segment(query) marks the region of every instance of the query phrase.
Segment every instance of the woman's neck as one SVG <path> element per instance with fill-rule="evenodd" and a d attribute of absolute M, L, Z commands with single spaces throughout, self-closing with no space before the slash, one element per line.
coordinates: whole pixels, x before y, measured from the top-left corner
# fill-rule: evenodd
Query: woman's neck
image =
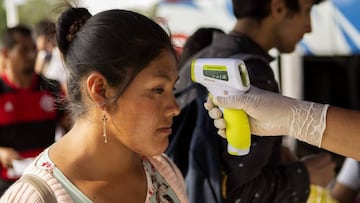
<path fill-rule="evenodd" d="M 90 176 L 82 178 L 99 178 L 95 176 L 104 176 L 111 178 L 113 178 L 122 174 L 127 174 L 142 170 L 143 166 L 142 167 L 140 156 L 116 140 L 110 140 L 106 143 L 104 142 L 102 124 L 97 125 L 92 121 L 84 121 L 76 122 L 71 130 L 62 138 L 56 142 L 50 152 L 50 157 L 54 156 L 54 163 L 62 170 L 67 171 L 70 173 L 89 170 L 90 171 L 84 174 L 79 173 L 78 176 Z"/>

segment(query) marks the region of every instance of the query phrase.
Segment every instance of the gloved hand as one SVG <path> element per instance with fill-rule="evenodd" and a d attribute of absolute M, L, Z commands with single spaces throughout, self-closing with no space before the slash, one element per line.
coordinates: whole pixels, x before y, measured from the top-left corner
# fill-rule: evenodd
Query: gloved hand
<path fill-rule="evenodd" d="M 226 139 L 226 133 L 225 129 L 226 127 L 226 123 L 225 119 L 222 118 L 223 115 L 221 110 L 212 102 L 213 98 L 209 96 L 207 99 L 206 103 L 204 105 L 205 109 L 208 110 L 208 115 L 209 113 L 210 118 L 214 119 L 214 126 L 219 129 L 218 130 L 217 134 Z"/>
<path fill-rule="evenodd" d="M 218 134 L 225 136 L 226 123 L 222 116 L 221 112 L 215 103 L 220 106 L 228 108 L 242 109 L 246 111 L 249 117 L 251 132 L 254 134 L 263 136 L 268 135 L 288 135 L 316 146 L 320 147 L 321 145 L 322 136 L 326 126 L 326 116 L 328 105 L 320 104 L 312 102 L 302 101 L 283 96 L 279 94 L 263 90 L 257 88 L 252 86 L 248 92 L 242 95 L 219 97 L 214 98 L 214 102 L 210 98 L 204 105 L 208 112 L 210 117 L 214 119 L 214 124 L 219 130 Z"/>

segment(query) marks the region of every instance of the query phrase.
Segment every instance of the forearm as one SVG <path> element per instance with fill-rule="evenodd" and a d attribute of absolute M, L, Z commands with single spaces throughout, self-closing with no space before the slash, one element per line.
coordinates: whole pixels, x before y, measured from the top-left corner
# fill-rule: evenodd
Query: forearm
<path fill-rule="evenodd" d="M 344 156 L 351 157 L 357 160 L 360 160 L 360 113 L 357 111 L 330 106 L 327 113 L 326 126 L 322 141 L 321 147 L 333 152 L 340 154 Z"/>

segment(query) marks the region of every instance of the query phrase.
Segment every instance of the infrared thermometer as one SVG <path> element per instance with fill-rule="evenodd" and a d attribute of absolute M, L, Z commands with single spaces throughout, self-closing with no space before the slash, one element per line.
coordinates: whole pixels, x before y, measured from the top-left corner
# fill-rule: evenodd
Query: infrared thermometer
<path fill-rule="evenodd" d="M 248 73 L 244 62 L 240 59 L 224 58 L 197 58 L 192 61 L 191 68 L 191 77 L 193 81 L 206 87 L 211 97 L 221 96 L 240 95 L 249 90 L 250 84 Z M 251 138 L 250 127 L 247 115 L 243 110 L 224 108 L 220 107 L 220 109 L 226 122 L 226 138 L 228 142 L 227 150 L 229 154 L 240 156 L 241 155 L 245 155 L 249 153 L 251 142 Z"/>

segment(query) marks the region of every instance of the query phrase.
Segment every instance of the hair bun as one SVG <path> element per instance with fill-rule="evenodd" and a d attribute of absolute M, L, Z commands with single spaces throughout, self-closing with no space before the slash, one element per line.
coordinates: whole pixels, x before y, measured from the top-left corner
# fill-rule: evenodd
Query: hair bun
<path fill-rule="evenodd" d="M 88 18 L 81 18 L 76 20 L 75 20 L 71 26 L 70 27 L 67 35 L 66 38 L 69 43 L 73 40 L 77 32 L 81 27 L 82 26 L 85 24 Z"/>
<path fill-rule="evenodd" d="M 64 55 L 65 56 L 67 52 L 69 45 L 74 39 L 76 35 L 76 34 L 80 29 L 92 15 L 89 12 L 86 8 L 71 8 L 73 7 L 66 9 L 58 19 L 57 26 L 57 34 L 56 32 L 58 46 L 60 50 Z"/>

